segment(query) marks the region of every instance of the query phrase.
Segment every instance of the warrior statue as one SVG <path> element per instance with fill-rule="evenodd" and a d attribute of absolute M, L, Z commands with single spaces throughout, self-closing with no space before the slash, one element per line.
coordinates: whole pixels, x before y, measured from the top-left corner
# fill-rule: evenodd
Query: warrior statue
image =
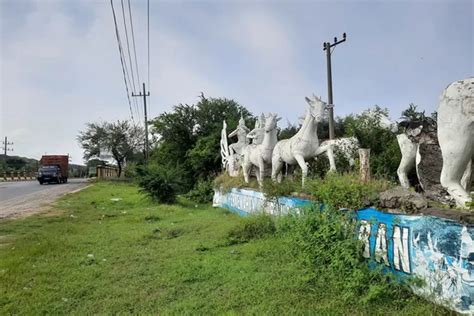
<path fill-rule="evenodd" d="M 251 144 L 253 144 L 257 145 L 262 143 L 263 141 L 264 136 L 265 132 L 264 128 L 265 126 L 265 116 L 263 112 L 260 117 L 257 119 L 255 124 L 255 128 L 247 134 L 247 138 L 251 139 Z"/>
<path fill-rule="evenodd" d="M 244 147 L 246 147 L 249 143 L 248 139 L 246 137 L 250 130 L 246 127 L 244 118 L 241 116 L 239 123 L 236 129 L 228 135 L 228 137 L 232 137 L 237 136 L 238 140 L 237 143 L 234 143 L 229 146 L 229 149 L 231 154 L 235 153 L 241 155 L 242 155 L 242 151 Z"/>

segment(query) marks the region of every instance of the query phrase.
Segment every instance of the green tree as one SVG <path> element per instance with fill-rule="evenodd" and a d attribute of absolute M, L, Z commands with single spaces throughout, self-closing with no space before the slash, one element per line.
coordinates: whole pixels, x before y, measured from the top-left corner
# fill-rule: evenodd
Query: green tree
<path fill-rule="evenodd" d="M 345 135 L 356 137 L 359 141 L 361 148 L 371 148 L 371 161 L 370 165 L 372 174 L 388 177 L 394 179 L 396 178 L 396 172 L 401 158 L 401 154 L 399 148 L 395 133 L 380 125 L 380 121 L 379 117 L 382 115 L 388 116 L 388 110 L 375 105 L 371 111 L 366 111 L 360 114 L 346 116 L 344 119 Z"/>
<path fill-rule="evenodd" d="M 152 160 L 162 164 L 173 163 L 184 171 L 182 192 L 187 192 L 200 180 L 206 180 L 218 173 L 221 169 L 219 141 L 224 119 L 226 120 L 229 134 L 236 127 L 241 116 L 245 118 L 248 128 L 253 127 L 255 119 L 250 112 L 235 101 L 224 98 L 209 98 L 201 94 L 197 103 L 193 105 L 183 104 L 176 105 L 171 112 L 165 112 L 152 120 L 152 133 L 156 134 L 159 140 L 152 154 Z"/>
<path fill-rule="evenodd" d="M 144 131 L 141 127 L 135 126 L 129 123 L 129 121 L 118 121 L 116 122 L 88 123 L 85 131 L 80 132 L 77 138 L 78 141 L 84 150 L 84 158 L 87 159 L 100 157 L 101 151 L 107 151 L 111 153 L 117 164 L 118 170 L 118 176 L 120 176 L 122 171 L 122 167 L 125 160 L 133 157 L 136 152 L 143 148 Z"/>

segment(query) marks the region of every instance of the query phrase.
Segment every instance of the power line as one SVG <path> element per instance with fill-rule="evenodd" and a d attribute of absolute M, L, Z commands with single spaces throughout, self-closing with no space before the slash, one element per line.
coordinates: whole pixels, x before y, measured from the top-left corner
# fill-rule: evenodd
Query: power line
<path fill-rule="evenodd" d="M 127 48 L 129 63 L 130 70 L 129 74 L 131 74 L 132 79 L 131 81 L 134 92 L 136 90 L 134 73 L 133 66 L 130 49 L 129 39 L 128 34 L 127 21 L 126 21 L 124 5 L 123 0 L 121 0 L 122 17 L 123 17 L 124 28 L 126 40 Z M 140 123 L 140 117 L 139 108 L 136 99 L 133 100 L 134 103 L 138 118 L 138 123 Z M 128 69 L 126 62 L 124 66 Z M 128 78 L 129 80 L 129 84 L 130 82 L 130 78 Z"/>
<path fill-rule="evenodd" d="M 147 59 L 148 63 L 147 70 L 147 75 L 148 77 L 147 84 L 150 89 L 150 29 L 149 18 L 150 6 L 150 2 L 151 1 L 147 0 Z"/>
<path fill-rule="evenodd" d="M 130 17 L 130 21 L 131 29 L 132 39 L 134 54 L 135 63 L 136 69 L 137 79 L 138 85 L 140 82 L 139 69 L 137 59 L 136 49 L 134 33 L 133 22 L 131 9 L 130 0 L 128 0 L 129 13 Z"/>
<path fill-rule="evenodd" d="M 113 4 L 113 0 L 110 0 L 113 16 L 116 35 L 118 45 L 119 53 L 122 69 L 125 86 L 131 117 L 134 124 L 135 124 L 131 102 L 129 90 L 127 82 L 127 75 L 128 75 L 125 64 L 121 42 L 117 23 L 116 16 Z"/>
<path fill-rule="evenodd" d="M 136 47 L 135 40 L 133 23 L 132 12 L 131 7 L 130 0 L 128 0 L 129 17 L 132 39 L 133 48 L 135 64 L 135 68 L 137 77 L 137 87 L 139 87 L 140 80 L 139 69 L 137 58 Z M 140 107 L 137 105 L 138 114 L 141 119 Z M 136 98 L 135 100 L 134 98 L 135 102 L 137 102 Z"/>

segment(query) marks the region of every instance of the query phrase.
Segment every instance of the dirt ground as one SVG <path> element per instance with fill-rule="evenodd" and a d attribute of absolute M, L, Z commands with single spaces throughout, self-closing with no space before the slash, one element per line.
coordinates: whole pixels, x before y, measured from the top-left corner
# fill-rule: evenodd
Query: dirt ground
<path fill-rule="evenodd" d="M 66 185 L 53 185 L 46 190 L 31 193 L 8 199 L 4 201 L 0 201 L 0 220 L 26 217 L 30 215 L 48 211 L 52 203 L 62 195 L 72 193 L 83 189 L 88 186 L 88 182 L 80 182 L 78 183 L 69 183 Z"/>

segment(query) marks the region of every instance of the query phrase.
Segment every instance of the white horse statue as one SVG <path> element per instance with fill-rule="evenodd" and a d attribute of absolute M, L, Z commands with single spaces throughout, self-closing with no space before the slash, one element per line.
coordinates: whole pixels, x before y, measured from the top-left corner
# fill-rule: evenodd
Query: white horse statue
<path fill-rule="evenodd" d="M 472 165 L 474 157 L 474 76 L 467 79 L 453 82 L 446 88 L 441 96 L 439 105 L 437 122 L 438 126 L 438 139 L 443 158 L 443 165 L 440 180 L 441 184 L 455 200 L 458 205 L 465 208 L 467 203 L 472 201 L 470 194 L 462 185 L 461 181 L 466 170 Z M 467 173 L 470 179 L 471 174 L 470 169 Z M 470 185 L 470 180 L 466 182 Z"/>
<path fill-rule="evenodd" d="M 279 141 L 274 148 L 272 159 L 272 180 L 281 180 L 279 176 L 284 163 L 291 165 L 298 164 L 302 171 L 302 184 L 304 187 L 304 183 L 308 170 L 306 160 L 313 158 L 327 151 L 332 172 L 336 170 L 335 162 L 331 144 L 320 146 L 317 134 L 317 124 L 323 120 L 325 116 L 326 104 L 319 98 L 313 94 L 313 98 L 305 98 L 309 106 L 303 123 L 299 131 L 291 138 Z"/>
<path fill-rule="evenodd" d="M 245 182 L 249 183 L 249 177 L 252 166 L 255 166 L 259 169 L 256 173 L 257 179 L 260 185 L 263 185 L 263 181 L 265 168 L 265 164 L 270 164 L 271 162 L 273 150 L 277 142 L 277 122 L 282 118 L 277 118 L 277 114 L 269 114 L 265 117 L 264 136 L 262 143 L 257 145 L 253 144 L 247 146 L 244 151 L 243 165 L 243 171 Z"/>

